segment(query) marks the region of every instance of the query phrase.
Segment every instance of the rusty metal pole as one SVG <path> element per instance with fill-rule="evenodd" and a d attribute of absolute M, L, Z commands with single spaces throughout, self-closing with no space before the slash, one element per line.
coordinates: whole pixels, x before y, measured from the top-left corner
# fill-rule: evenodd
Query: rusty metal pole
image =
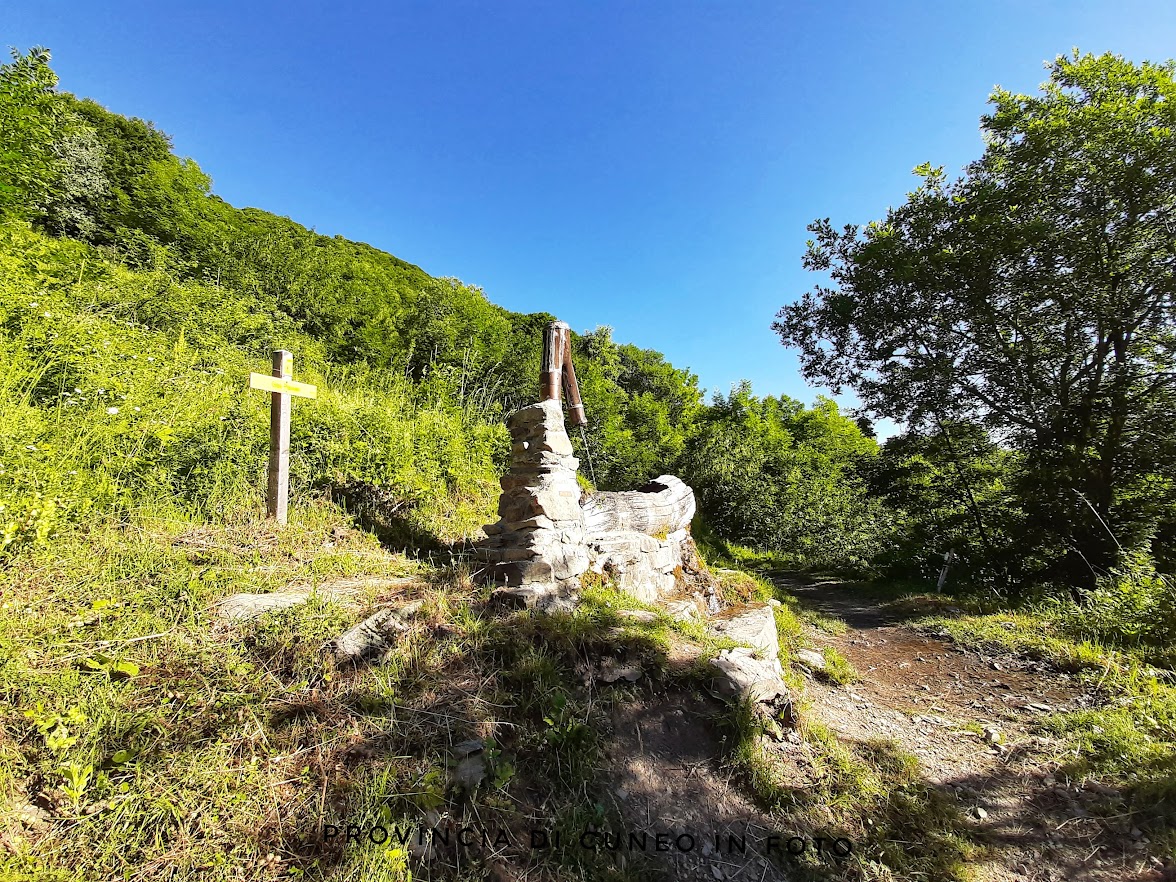
<path fill-rule="evenodd" d="M 573 364 L 569 339 L 568 344 L 565 348 L 563 381 L 565 397 L 571 423 L 583 429 L 588 423 L 580 395 L 578 384 Z"/>
<path fill-rule="evenodd" d="M 540 401 L 560 400 L 562 381 L 562 374 L 570 327 L 562 321 L 554 321 L 549 324 L 545 330 L 543 345 L 543 357 L 540 382 Z"/>

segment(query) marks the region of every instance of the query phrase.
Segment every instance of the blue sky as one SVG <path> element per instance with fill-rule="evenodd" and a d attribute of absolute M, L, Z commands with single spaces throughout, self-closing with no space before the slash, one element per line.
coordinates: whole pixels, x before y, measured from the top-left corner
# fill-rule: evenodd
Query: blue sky
<path fill-rule="evenodd" d="M 983 150 L 977 123 L 993 85 L 1031 92 L 1045 77 L 1042 62 L 1072 48 L 1161 61 L 1176 53 L 1176 2 L 817 3 L 487 2 L 474 3 L 74 2 L 10 0 L 0 20 L 0 43 L 49 46 L 64 88 L 120 112 L 152 119 L 213 178 L 215 192 L 235 205 L 265 208 L 327 233 L 369 242 L 438 275 L 456 276 L 514 311 L 552 311 L 578 330 L 611 324 L 617 339 L 660 350 L 716 391 L 747 377 L 759 392 L 813 400 L 794 359 L 769 329 L 776 311 L 819 281 L 800 267 L 808 221 L 828 215 L 837 224 L 877 219 L 915 185 L 909 170 L 926 160 L 956 170 Z"/>

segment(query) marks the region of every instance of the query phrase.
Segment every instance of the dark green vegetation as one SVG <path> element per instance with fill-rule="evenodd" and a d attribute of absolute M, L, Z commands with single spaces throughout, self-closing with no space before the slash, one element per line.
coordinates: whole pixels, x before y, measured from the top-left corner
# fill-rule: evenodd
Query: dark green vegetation
<path fill-rule="evenodd" d="M 953 183 L 929 163 L 917 169 L 923 184 L 883 220 L 838 230 L 827 220 L 814 222 L 805 266 L 831 275 L 834 287 L 821 286 L 781 312 L 776 326 L 785 343 L 800 347 L 806 378 L 856 390 L 871 413 L 906 422 L 911 436 L 888 445 L 889 473 L 881 473 L 880 491 L 903 502 L 921 496 L 933 517 L 914 522 L 911 537 L 934 536 L 940 553 L 953 546 L 973 579 L 1000 589 L 1046 584 L 1090 591 L 1099 578 L 1143 554 L 1169 573 L 1176 558 L 1176 249 L 1176 65 L 1134 64 L 1108 54 L 1057 58 L 1041 95 L 1017 95 L 998 89 L 982 122 L 987 148 Z"/>

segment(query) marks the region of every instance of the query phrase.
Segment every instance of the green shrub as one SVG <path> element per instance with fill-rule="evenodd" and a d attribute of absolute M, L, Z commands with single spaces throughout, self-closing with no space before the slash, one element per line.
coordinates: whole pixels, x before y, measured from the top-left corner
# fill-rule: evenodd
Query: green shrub
<path fill-rule="evenodd" d="M 1057 617 L 1063 629 L 1073 636 L 1118 647 L 1139 650 L 1145 658 L 1171 668 L 1176 660 L 1176 648 L 1172 645 L 1176 634 L 1176 585 L 1170 577 L 1157 573 L 1151 560 L 1144 554 L 1128 555 L 1127 563 L 1098 581 L 1096 587 L 1081 604 L 1061 603 Z"/>

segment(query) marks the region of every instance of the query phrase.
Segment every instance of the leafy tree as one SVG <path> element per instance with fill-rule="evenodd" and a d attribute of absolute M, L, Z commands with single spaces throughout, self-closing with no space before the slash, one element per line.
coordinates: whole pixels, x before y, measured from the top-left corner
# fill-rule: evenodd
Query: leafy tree
<path fill-rule="evenodd" d="M 95 131 L 84 125 L 77 117 L 66 117 L 67 128 L 53 143 L 51 151 L 55 167 L 53 185 L 42 203 L 38 223 L 52 233 L 93 241 L 99 229 L 100 201 L 110 192 L 105 172 L 105 150 Z"/>
<path fill-rule="evenodd" d="M 954 552 L 953 581 L 995 588 L 1007 584 L 1010 571 L 1021 569 L 1017 562 L 1024 550 L 1018 539 L 1022 532 L 1024 518 L 1008 483 L 1016 468 L 1016 455 L 995 445 L 981 425 L 953 423 L 926 434 L 911 431 L 889 438 L 865 472 L 870 493 L 891 509 L 905 514 L 881 565 L 895 575 L 934 579 L 947 552 Z"/>
<path fill-rule="evenodd" d="M 1016 488 L 1038 547 L 1054 556 L 1041 574 L 1088 586 L 1116 564 L 1121 547 L 1140 547 L 1172 517 L 1176 479 L 1176 373 L 1172 369 L 1176 346 L 1176 84 L 1174 63 L 1135 65 L 1116 55 L 1058 57 L 1040 94 L 1024 95 L 997 89 L 991 96 L 992 111 L 981 120 L 988 147 L 953 184 L 928 164 L 915 169 L 924 182 L 882 221 L 836 230 L 827 219 L 813 224 L 805 268 L 831 272 L 834 287 L 820 286 L 780 313 L 774 326 L 785 344 L 800 348 L 805 378 L 835 387 L 852 386 L 872 412 L 921 429 L 975 420 L 1025 459 Z"/>
<path fill-rule="evenodd" d="M 49 66 L 50 54 L 45 48 L 35 47 L 26 55 L 12 49 L 12 63 L 0 65 L 0 213 L 29 216 L 48 194 L 54 175 L 53 144 L 56 136 L 54 92 L 58 79 Z"/>
<path fill-rule="evenodd" d="M 689 441 L 682 460 L 684 478 L 694 487 L 706 522 L 723 539 L 790 555 L 798 565 L 826 565 L 866 568 L 886 543 L 891 518 L 868 498 L 860 472 L 877 451 L 876 443 L 862 435 L 855 422 L 839 413 L 835 403 L 824 398 L 811 410 L 788 398 L 757 398 L 746 381 L 726 396 L 717 395 L 701 417 L 699 429 Z"/>

